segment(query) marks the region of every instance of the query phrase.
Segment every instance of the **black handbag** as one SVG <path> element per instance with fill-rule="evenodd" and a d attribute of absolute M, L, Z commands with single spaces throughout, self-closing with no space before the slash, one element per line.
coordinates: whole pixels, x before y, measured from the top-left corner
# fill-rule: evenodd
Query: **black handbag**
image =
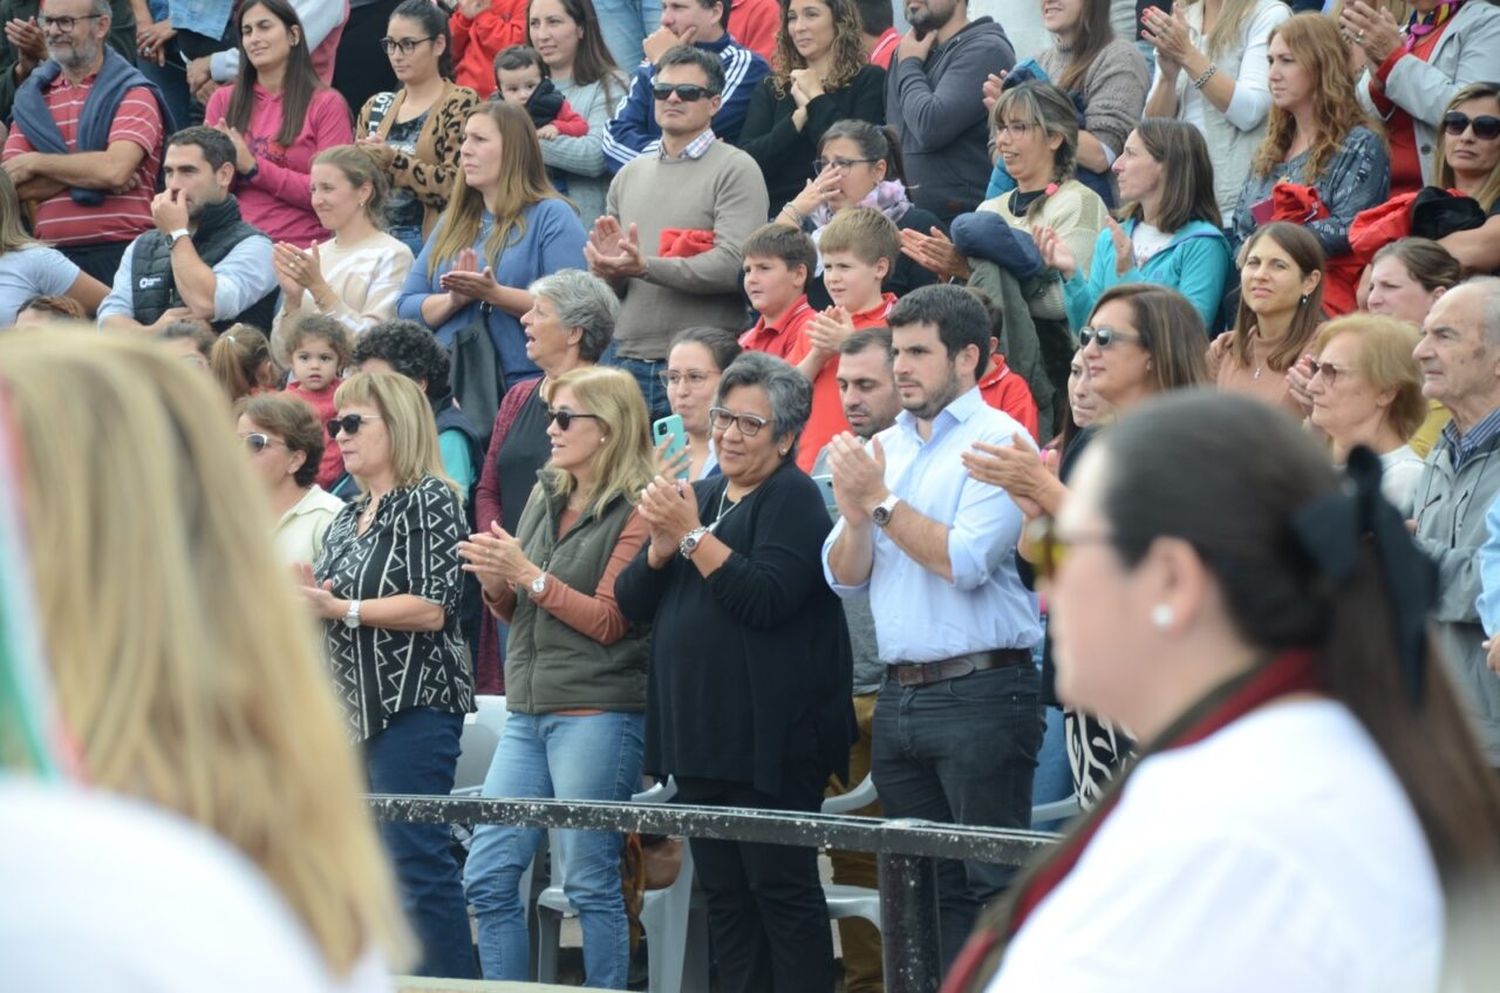
<path fill-rule="evenodd" d="M 479 434 L 481 449 L 487 450 L 493 426 L 504 390 L 503 370 L 489 332 L 489 317 L 493 309 L 489 303 L 481 303 L 478 318 L 462 327 L 456 333 L 450 347 L 451 357 L 450 380 L 455 402 Z"/>

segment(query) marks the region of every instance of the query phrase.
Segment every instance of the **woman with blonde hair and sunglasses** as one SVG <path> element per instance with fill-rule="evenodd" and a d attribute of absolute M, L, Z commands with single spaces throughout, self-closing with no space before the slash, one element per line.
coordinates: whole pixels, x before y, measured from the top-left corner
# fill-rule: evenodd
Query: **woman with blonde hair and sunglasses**
<path fill-rule="evenodd" d="M 452 790 L 464 714 L 473 710 L 472 680 L 459 633 L 462 584 L 456 546 L 467 531 L 460 494 L 443 472 L 432 408 L 417 383 L 396 373 L 359 373 L 344 382 L 335 393 L 336 416 L 327 426 L 362 494 L 333 520 L 315 565 L 304 572 L 304 594 L 314 615 L 321 621 L 333 682 L 344 703 L 351 737 L 363 745 L 371 791 L 376 793 L 446 795 Z M 446 825 L 384 821 L 380 828 L 396 867 L 408 915 L 424 947 L 418 974 L 473 979 L 474 967 L 466 904 Z"/>
<path fill-rule="evenodd" d="M 1371 314 L 1355 314 L 1331 321 L 1320 328 L 1311 346 L 1313 374 L 1306 388 L 1312 402 L 1309 423 L 1329 436 L 1334 463 L 1342 465 L 1355 445 L 1365 445 L 1381 458 L 1383 494 L 1407 519 L 1412 516 L 1414 491 L 1424 463 L 1408 443 L 1428 417 L 1428 403 L 1422 394 L 1422 373 L 1412 353 L 1421 335 L 1416 327 L 1404 320 Z"/>
<path fill-rule="evenodd" d="M 1488 273 L 1500 268 L 1500 220 L 1496 220 L 1500 212 L 1500 82 L 1480 82 L 1461 89 L 1449 103 L 1442 118 L 1442 132 L 1434 152 L 1434 184 L 1444 189 L 1455 189 L 1475 202 L 1486 219 L 1482 225 L 1465 230 L 1433 232 L 1439 243 L 1470 273 Z"/>
<path fill-rule="evenodd" d="M 513 536 L 495 523 L 458 546 L 465 570 L 478 576 L 490 611 L 510 626 L 505 662 L 508 718 L 484 786 L 484 795 L 625 801 L 640 787 L 646 690 L 647 627 L 627 621 L 615 599 L 615 579 L 646 542 L 649 529 L 634 504 L 655 473 L 646 406 L 635 379 L 625 371 L 595 366 L 569 371 L 542 387 L 548 405 L 551 457 L 540 473 Z M 468 895 L 475 908 L 484 978 L 523 981 L 530 975 L 528 930 L 520 882 L 546 832 L 542 828 L 484 824 L 477 828 L 465 870 Z M 629 931 L 620 883 L 621 836 L 617 833 L 561 831 L 557 835 L 566 895 L 580 915 L 587 986 L 625 990 L 629 971 Z"/>
<path fill-rule="evenodd" d="M 355 755 L 346 740 L 314 634 L 284 568 L 265 538 L 271 523 L 262 491 L 233 442 L 214 383 L 152 343 L 49 330 L 0 335 L 0 418 L 7 419 L 22 526 L 32 549 L 31 589 L 60 725 L 73 750 L 70 760 L 91 787 L 169 811 L 217 836 L 262 872 L 310 942 L 310 958 L 327 974 L 317 989 L 373 990 L 389 985 L 381 966 L 405 966 L 404 928 L 368 811 Z M 87 950 L 71 944 L 54 977 L 87 966 Z M 148 962 L 152 978 L 169 975 L 175 961 L 157 955 Z M 155 894 L 136 894 L 135 911 L 147 914 Z M 187 938 L 157 932 L 150 945 Z M 76 564 L 87 562 L 89 581 L 80 583 Z M 218 911 L 211 891 L 200 911 Z M 130 933 L 130 923 L 116 920 L 117 933 Z"/>
<path fill-rule="evenodd" d="M 272 541 L 280 558 L 289 565 L 312 563 L 321 551 L 326 532 L 346 503 L 317 485 L 316 478 L 325 446 L 331 444 L 309 403 L 289 394 L 271 393 L 242 398 L 233 407 L 237 416 L 236 431 L 271 501 L 271 510 L 277 520 Z"/>

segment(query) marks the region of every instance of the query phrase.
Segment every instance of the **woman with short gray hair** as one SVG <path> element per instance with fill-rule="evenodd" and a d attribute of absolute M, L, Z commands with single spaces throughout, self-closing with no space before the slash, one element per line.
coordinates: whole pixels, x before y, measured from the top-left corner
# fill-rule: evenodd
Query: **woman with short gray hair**
<path fill-rule="evenodd" d="M 819 551 L 832 526 L 818 486 L 795 464 L 796 444 L 811 410 L 811 385 L 790 366 L 764 353 L 744 353 L 724 370 L 709 418 L 722 475 L 690 484 L 658 476 L 642 493 L 638 509 L 650 529 L 650 541 L 616 582 L 615 596 L 626 618 L 654 626 L 648 675 L 644 770 L 659 776 L 675 775 L 680 800 L 714 806 L 817 811 L 829 773 L 845 775 L 853 732 L 850 647 L 840 604 L 825 581 Z M 834 987 L 831 935 L 813 849 L 692 838 L 692 855 L 708 901 L 710 925 L 722 975 L 734 976 L 736 989 L 824 990 Z"/>
<path fill-rule="evenodd" d="M 484 533 L 497 522 L 509 533 L 515 535 L 523 508 L 537 480 L 537 473 L 552 455 L 547 430 L 550 416 L 545 398 L 550 383 L 573 369 L 595 365 L 612 339 L 619 300 L 606 283 L 581 269 L 562 269 L 533 281 L 528 288 L 534 304 L 521 318 L 527 358 L 542 370 L 543 376 L 518 382 L 505 393 L 496 416 L 475 497 L 475 525 Z M 483 622 L 474 655 L 476 693 L 499 694 L 504 692 L 502 656 L 505 637 L 495 624 Z"/>

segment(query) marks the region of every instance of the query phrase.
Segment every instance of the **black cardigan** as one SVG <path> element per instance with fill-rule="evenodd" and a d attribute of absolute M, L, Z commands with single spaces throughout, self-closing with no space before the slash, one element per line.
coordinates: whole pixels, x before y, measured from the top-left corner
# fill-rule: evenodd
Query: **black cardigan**
<path fill-rule="evenodd" d="M 857 736 L 852 707 L 852 655 L 840 602 L 824 580 L 820 550 L 832 526 L 819 488 L 790 460 L 728 511 L 714 534 L 734 551 L 725 564 L 706 580 L 692 563 L 676 556 L 660 571 L 649 567 L 649 543 L 617 579 L 614 595 L 628 620 L 653 624 L 648 673 L 644 767 L 650 773 L 750 784 L 773 797 L 781 795 L 783 768 L 816 762 L 819 777 L 835 772 L 846 777 L 849 748 Z M 702 522 L 712 522 L 729 481 L 721 476 L 693 483 Z M 816 753 L 807 755 L 807 731 L 816 733 Z"/>
<path fill-rule="evenodd" d="M 762 78 L 751 97 L 745 120 L 737 144 L 755 160 L 762 170 L 769 193 L 770 215 L 773 219 L 785 204 L 801 193 L 812 174 L 812 163 L 816 157 L 818 144 L 826 130 L 839 120 L 860 119 L 879 125 L 884 123 L 885 71 L 877 66 L 865 66 L 843 88 L 820 95 L 808 103 L 807 121 L 799 132 L 790 121 L 797 105 L 790 93 L 778 100 L 775 95 L 773 76 Z"/>

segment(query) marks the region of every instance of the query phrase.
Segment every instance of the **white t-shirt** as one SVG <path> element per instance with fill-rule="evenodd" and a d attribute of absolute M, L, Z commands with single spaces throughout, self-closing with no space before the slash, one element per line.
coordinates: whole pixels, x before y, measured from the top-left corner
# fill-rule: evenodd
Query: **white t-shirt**
<path fill-rule="evenodd" d="M 0 985 L 9 990 L 105 993 L 321 993 L 390 990 L 391 981 L 363 967 L 342 984 L 332 979 L 314 945 L 274 888 L 245 857 L 218 837 L 179 817 L 124 797 L 0 777 Z"/>
<path fill-rule="evenodd" d="M 0 327 L 11 327 L 23 304 L 33 297 L 43 295 L 64 295 L 70 289 L 80 273 L 79 267 L 56 249 L 42 245 L 34 245 L 0 254 Z"/>
<path fill-rule="evenodd" d="M 1340 704 L 1318 700 L 1267 706 L 1199 743 L 1145 759 L 1072 873 L 1035 910 L 1013 942 L 987 993 L 1065 989 L 1069 993 L 1327 993 L 1334 990 L 1368 993 L 1428 992 L 1438 987 L 1444 927 L 1443 896 L 1430 850 L 1405 793 L 1361 724 Z"/>
<path fill-rule="evenodd" d="M 1152 257 L 1167 247 L 1172 241 L 1173 233 L 1163 231 L 1143 221 L 1139 221 L 1131 232 L 1131 239 L 1134 265 L 1138 268 L 1143 265 Z"/>

